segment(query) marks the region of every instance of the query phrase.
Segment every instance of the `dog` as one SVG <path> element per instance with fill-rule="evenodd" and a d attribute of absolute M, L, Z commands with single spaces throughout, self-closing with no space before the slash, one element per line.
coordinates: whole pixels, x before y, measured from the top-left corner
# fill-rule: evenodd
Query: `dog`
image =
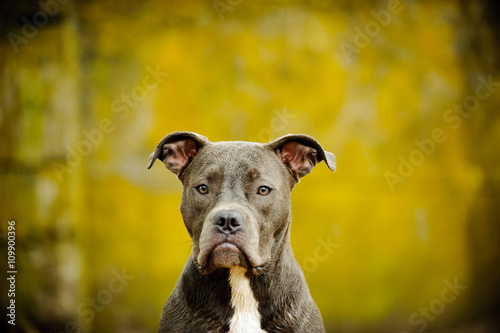
<path fill-rule="evenodd" d="M 193 333 L 209 332 L 254 333 L 274 332 L 315 333 L 325 332 L 321 314 L 311 296 L 302 271 L 293 255 L 290 243 L 291 205 L 290 193 L 302 177 L 310 173 L 317 163 L 324 161 L 333 172 L 337 168 L 334 154 L 324 150 L 316 140 L 306 135 L 286 135 L 266 144 L 240 141 L 211 142 L 204 136 L 190 132 L 174 132 L 163 138 L 149 158 L 148 169 L 158 160 L 162 161 L 168 170 L 174 173 L 183 184 L 183 191 L 180 209 L 186 229 L 192 240 L 192 252 L 174 289 L 163 307 L 158 332 Z"/>

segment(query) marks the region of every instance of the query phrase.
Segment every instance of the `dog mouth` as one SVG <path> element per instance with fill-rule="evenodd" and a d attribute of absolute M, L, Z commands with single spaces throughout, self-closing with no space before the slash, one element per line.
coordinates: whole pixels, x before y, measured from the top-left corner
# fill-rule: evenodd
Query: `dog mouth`
<path fill-rule="evenodd" d="M 257 275 L 263 272 L 263 268 L 267 265 L 270 260 L 270 252 L 266 251 L 267 247 L 262 247 L 257 236 L 256 231 L 250 228 L 251 224 L 245 230 L 229 234 L 220 232 L 216 229 L 212 228 L 207 228 L 197 237 L 193 238 L 193 250 L 192 259 L 197 270 L 205 275 L 209 274 L 219 268 L 241 267 Z"/>
<path fill-rule="evenodd" d="M 234 243 L 226 239 L 221 242 L 216 243 L 209 249 L 201 252 L 196 261 L 198 265 L 198 269 L 204 273 L 209 273 L 218 268 L 228 268 L 236 266 L 247 268 L 251 265 L 250 261 L 244 250 Z"/>
<path fill-rule="evenodd" d="M 226 241 L 214 247 L 209 256 L 207 260 L 209 264 L 212 264 L 216 267 L 221 267 L 228 268 L 236 266 L 240 266 L 246 268 L 249 266 L 249 261 L 245 253 L 237 246 L 233 243 Z"/>
<path fill-rule="evenodd" d="M 207 247 L 194 257 L 194 262 L 198 270 L 203 274 L 209 274 L 219 268 L 229 268 L 238 266 L 251 271 L 256 275 L 261 273 L 268 260 L 264 260 L 265 262 L 257 255 L 252 253 L 244 244 L 242 245 L 227 237 L 225 238 L 213 243 L 212 246 Z"/>

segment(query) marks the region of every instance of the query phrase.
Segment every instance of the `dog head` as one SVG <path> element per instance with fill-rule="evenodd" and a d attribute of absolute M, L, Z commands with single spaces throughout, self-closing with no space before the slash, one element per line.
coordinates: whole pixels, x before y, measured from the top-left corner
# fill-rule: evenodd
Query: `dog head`
<path fill-rule="evenodd" d="M 257 274 L 280 252 L 287 241 L 290 222 L 290 193 L 297 182 L 311 171 L 318 162 L 325 161 L 331 171 L 335 171 L 335 155 L 323 150 L 319 143 L 307 135 L 286 135 L 267 144 L 235 141 L 227 142 L 210 142 L 203 136 L 190 132 L 175 132 L 168 135 L 159 143 L 149 159 L 148 169 L 152 166 L 157 159 L 162 161 L 168 169 L 176 175 L 183 185 L 181 212 L 187 230 L 193 242 L 193 259 L 200 272 L 207 274 L 221 267 L 241 266 Z"/>

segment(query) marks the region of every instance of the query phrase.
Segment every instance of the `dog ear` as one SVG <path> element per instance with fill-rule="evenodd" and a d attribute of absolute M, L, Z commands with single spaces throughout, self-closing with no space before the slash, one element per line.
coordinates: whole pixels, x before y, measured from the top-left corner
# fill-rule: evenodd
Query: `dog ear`
<path fill-rule="evenodd" d="M 336 161 L 335 157 L 332 153 L 325 151 L 317 141 L 311 137 L 306 135 L 301 135 L 289 134 L 275 140 L 267 144 L 266 146 L 275 152 L 297 182 L 304 176 L 310 173 L 316 164 L 324 160 L 330 170 L 335 171 L 336 169 Z"/>
<path fill-rule="evenodd" d="M 209 143 L 208 139 L 205 137 L 196 133 L 190 132 L 173 132 L 161 140 L 153 153 L 149 156 L 148 169 L 150 169 L 157 159 L 161 160 L 169 170 L 179 177 L 182 172 L 197 154 L 202 147 Z"/>

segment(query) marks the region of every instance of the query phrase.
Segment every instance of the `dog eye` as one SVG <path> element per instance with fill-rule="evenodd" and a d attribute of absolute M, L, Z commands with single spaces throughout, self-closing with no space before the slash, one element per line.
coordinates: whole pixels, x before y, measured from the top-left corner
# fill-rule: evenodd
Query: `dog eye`
<path fill-rule="evenodd" d="M 266 186 L 260 186 L 258 190 L 258 194 L 263 196 L 267 195 L 271 192 L 271 188 L 270 188 Z"/>
<path fill-rule="evenodd" d="M 197 191 L 201 194 L 208 194 L 208 189 L 207 185 L 202 184 L 202 185 L 197 186 L 195 187 Z"/>

